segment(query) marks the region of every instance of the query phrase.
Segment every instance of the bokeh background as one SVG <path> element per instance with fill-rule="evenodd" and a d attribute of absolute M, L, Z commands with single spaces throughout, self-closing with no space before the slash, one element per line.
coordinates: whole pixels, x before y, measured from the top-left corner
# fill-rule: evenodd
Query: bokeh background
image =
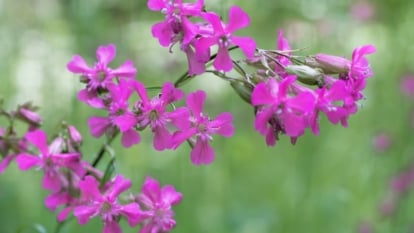
<path fill-rule="evenodd" d="M 201 88 L 209 93 L 206 107 L 212 116 L 223 111 L 230 111 L 235 115 L 236 135 L 228 139 L 216 137 L 213 143 L 217 156 L 214 164 L 199 167 L 192 165 L 189 159 L 189 148 L 184 146 L 175 151 L 156 152 L 152 149 L 150 133 L 145 131 L 142 143 L 128 150 L 121 148 L 119 141 L 113 145 L 117 154 L 117 170 L 134 181 L 133 190 L 138 192 L 145 176 L 150 175 L 160 180 L 162 184 L 174 184 L 184 195 L 183 202 L 175 208 L 178 225 L 173 232 L 224 233 L 258 233 L 277 232 L 292 233 L 355 232 L 368 233 L 372 232 L 395 233 L 414 232 L 414 189 L 398 195 L 389 183 L 402 176 L 409 187 L 411 181 L 406 174 L 414 166 L 413 117 L 414 98 L 401 89 L 401 80 L 414 74 L 414 2 L 402 0 L 293 0 L 287 1 L 205 0 L 207 9 L 218 11 L 226 20 L 228 7 L 235 4 L 241 6 L 251 17 L 251 26 L 239 34 L 253 36 L 261 48 L 274 49 L 278 30 L 283 29 L 293 48 L 306 48 L 301 54 L 328 53 L 350 57 L 354 47 L 366 44 L 374 44 L 379 52 L 369 57 L 375 76 L 368 81 L 365 100 L 361 101 L 360 111 L 350 119 L 348 128 L 331 125 L 322 117 L 320 137 L 307 132 L 293 147 L 284 136 L 275 147 L 267 147 L 262 137 L 253 129 L 253 110 L 239 98 L 226 83 L 212 76 L 201 76 L 183 88 L 187 92 Z M 82 54 L 91 65 L 98 45 L 116 43 L 118 54 L 113 67 L 131 58 L 138 68 L 138 79 L 150 86 L 158 86 L 164 81 L 177 79 L 186 69 L 185 57 L 176 50 L 171 54 L 150 36 L 151 24 L 162 20 L 162 15 L 148 10 L 144 0 L 15 0 L 0 0 L 0 97 L 5 100 L 5 108 L 10 109 L 26 101 L 32 101 L 39 106 L 44 119 L 43 129 L 53 134 L 63 120 L 78 127 L 84 136 L 84 157 L 91 159 L 103 141 L 89 136 L 86 120 L 89 116 L 103 114 L 76 101 L 76 93 L 81 87 L 76 76 L 68 72 L 65 67 L 73 54 Z M 54 232 L 56 224 L 55 215 L 44 207 L 43 200 L 47 193 L 40 188 L 41 174 L 35 171 L 20 172 L 14 163 L 0 177 L 0 232 L 35 232 L 32 224 L 41 224 L 47 232 Z M 81 227 L 74 219 L 64 226 L 61 232 L 101 232 L 100 221 L 96 219 Z M 125 227 L 123 232 L 137 232 L 138 228 L 132 229 Z"/>

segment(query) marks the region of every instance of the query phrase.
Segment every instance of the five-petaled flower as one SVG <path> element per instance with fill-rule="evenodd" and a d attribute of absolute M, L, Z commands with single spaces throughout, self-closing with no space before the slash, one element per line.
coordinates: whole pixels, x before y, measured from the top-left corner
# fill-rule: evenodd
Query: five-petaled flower
<path fill-rule="evenodd" d="M 144 214 L 146 216 L 143 221 L 143 225 L 139 233 L 163 233 L 171 231 L 175 227 L 176 223 L 174 219 L 174 213 L 172 209 L 173 205 L 179 204 L 182 198 L 182 194 L 176 191 L 172 185 L 167 185 L 161 188 L 158 181 L 150 177 L 147 177 L 142 188 L 142 193 L 136 196 L 136 201 L 140 204 Z"/>
<path fill-rule="evenodd" d="M 130 226 L 134 226 L 141 222 L 144 216 L 137 203 L 133 202 L 123 205 L 119 203 L 118 196 L 123 192 L 127 191 L 131 186 L 131 181 L 118 174 L 102 192 L 99 186 L 99 182 L 92 176 L 86 176 L 83 180 L 79 182 L 79 187 L 81 191 L 81 198 L 84 202 L 74 208 L 74 215 L 78 220 L 79 224 L 85 224 L 92 218 L 99 216 L 102 218 L 104 226 L 103 229 L 103 233 L 121 233 L 122 231 L 118 222 L 122 216 L 126 218 Z"/>

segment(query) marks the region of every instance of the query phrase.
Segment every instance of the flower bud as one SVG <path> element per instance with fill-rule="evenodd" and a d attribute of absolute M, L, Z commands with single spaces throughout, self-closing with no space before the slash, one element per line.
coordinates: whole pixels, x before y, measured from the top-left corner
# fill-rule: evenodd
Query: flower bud
<path fill-rule="evenodd" d="M 345 58 L 326 54 L 318 54 L 314 56 L 314 58 L 318 65 L 318 68 L 322 69 L 326 74 L 335 74 L 346 73 L 350 70 L 351 61 L 350 61 Z"/>
<path fill-rule="evenodd" d="M 78 130 L 73 126 L 69 125 L 71 126 L 68 126 L 68 130 L 71 141 L 75 142 L 73 143 L 81 144 L 82 140 L 82 137 Z"/>
<path fill-rule="evenodd" d="M 37 126 L 41 124 L 41 118 L 37 113 L 33 111 L 28 108 L 24 107 L 20 107 L 18 110 L 18 116 L 23 120 L 28 123 L 28 124 Z"/>
<path fill-rule="evenodd" d="M 246 102 L 249 104 L 251 104 L 251 94 L 253 90 L 253 87 L 248 84 L 236 81 L 231 81 L 230 84 L 238 95 Z"/>
<path fill-rule="evenodd" d="M 296 75 L 298 80 L 304 84 L 313 85 L 323 86 L 324 82 L 323 75 L 320 71 L 319 69 L 315 69 L 305 65 L 289 65 L 285 67 L 285 69 L 287 73 Z"/>

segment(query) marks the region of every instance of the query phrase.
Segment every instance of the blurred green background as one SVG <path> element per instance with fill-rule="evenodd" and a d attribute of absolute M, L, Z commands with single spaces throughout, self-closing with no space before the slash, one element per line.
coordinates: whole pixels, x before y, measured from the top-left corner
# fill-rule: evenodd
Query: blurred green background
<path fill-rule="evenodd" d="M 362 101 L 360 111 L 350 119 L 348 128 L 330 125 L 325 117 L 321 117 L 321 134 L 317 137 L 308 132 L 293 147 L 284 136 L 273 149 L 266 146 L 264 140 L 253 128 L 254 115 L 251 108 L 239 99 L 226 83 L 212 76 L 201 76 L 183 89 L 188 92 L 201 87 L 209 93 L 206 107 L 212 116 L 222 111 L 230 111 L 235 115 L 236 135 L 228 139 L 216 137 L 213 143 L 217 156 L 215 162 L 208 166 L 195 167 L 190 163 L 188 147 L 184 146 L 175 151 L 157 153 L 152 149 L 150 132 L 144 132 L 143 142 L 129 150 L 123 149 L 119 142 L 113 143 L 118 157 L 117 170 L 134 181 L 133 190 L 138 193 L 145 175 L 150 175 L 160 180 L 162 184 L 173 184 L 185 195 L 182 203 L 175 208 L 178 225 L 174 232 L 222 233 L 255 233 L 282 232 L 287 233 L 362 232 L 371 226 L 375 232 L 414 232 L 414 193 L 408 192 L 401 200 L 394 214 L 385 217 L 381 212 L 380 204 L 390 195 L 389 181 L 401 171 L 413 165 L 414 147 L 410 117 L 414 101 L 402 95 L 399 82 L 403 76 L 414 72 L 414 2 L 402 0 L 350 1 L 342 0 L 292 0 L 288 1 L 244 0 L 206 0 L 206 9 L 217 11 L 227 19 L 227 8 L 236 3 L 251 15 L 251 25 L 239 34 L 253 36 L 261 48 L 274 49 L 278 30 L 283 29 L 293 48 L 307 48 L 302 54 L 327 53 L 350 57 L 354 47 L 369 43 L 376 45 L 378 52 L 369 57 L 375 76 L 367 82 L 366 100 Z M 127 59 L 132 59 L 138 68 L 138 79 L 151 86 L 159 85 L 164 81 L 177 79 L 186 69 L 185 57 L 176 50 L 172 55 L 150 36 L 151 24 L 162 20 L 162 14 L 147 10 L 146 1 L 134 0 L 25 0 L 0 0 L 0 96 L 4 98 L 6 108 L 11 109 L 23 102 L 30 101 L 41 107 L 40 112 L 44 117 L 44 129 L 52 134 L 62 120 L 78 127 L 84 136 L 84 157 L 90 159 L 103 140 L 90 137 L 86 122 L 89 116 L 103 114 L 98 110 L 93 110 L 76 100 L 76 93 L 82 87 L 77 77 L 66 70 L 66 65 L 74 53 L 84 56 L 91 65 L 94 60 L 96 47 L 103 44 L 116 43 L 118 56 L 111 66 L 115 67 Z M 44 208 L 43 199 L 48 193 L 40 188 L 41 174 L 35 171 L 20 172 L 14 163 L 0 176 L 0 232 L 36 232 L 30 228 L 35 222 L 42 225 L 52 233 L 56 224 L 55 215 Z M 101 223 L 96 219 L 84 226 L 79 226 L 76 221 L 70 221 L 60 232 L 101 232 Z M 385 152 L 373 149 L 373 138 L 380 132 L 388 133 L 392 144 Z M 137 228 L 124 227 L 124 232 L 138 232 Z"/>

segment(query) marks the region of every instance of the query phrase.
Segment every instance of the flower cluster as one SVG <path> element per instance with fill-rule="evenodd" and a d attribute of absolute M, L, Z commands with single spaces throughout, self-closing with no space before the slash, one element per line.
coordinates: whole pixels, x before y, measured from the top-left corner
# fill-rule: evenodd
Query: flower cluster
<path fill-rule="evenodd" d="M 131 192 L 122 199 L 119 195 L 129 190 L 132 185 L 131 181 L 118 174 L 112 179 L 107 180 L 107 173 L 96 169 L 83 159 L 80 150 L 82 142 L 82 136 L 74 126 L 63 125 L 64 130 L 49 143 L 46 133 L 39 128 L 40 125 L 33 126 L 32 123 L 40 123 L 40 117 L 29 108 L 24 106 L 14 112 L 8 113 L 12 122 L 19 118 L 29 124 L 29 128 L 23 137 L 18 137 L 12 125 L 6 130 L 1 128 L 0 148 L 3 158 L 0 163 L 0 172 L 3 172 L 12 161 L 16 162 L 20 170 L 26 170 L 34 168 L 43 172 L 42 187 L 50 192 L 43 203 L 51 212 L 60 209 L 56 219 L 60 222 L 66 221 L 71 212 L 78 220 L 79 224 L 86 224 L 91 218 L 98 217 L 102 218 L 103 224 L 103 232 L 122 233 L 119 223 L 120 219 L 125 217 L 131 227 L 141 225 L 140 233 L 151 232 L 169 232 L 176 226 L 172 206 L 178 204 L 183 196 L 170 185 L 160 187 L 158 181 L 150 177 L 145 178 L 141 193 L 135 195 Z"/>
<path fill-rule="evenodd" d="M 139 131 L 149 128 L 154 135 L 153 145 L 156 150 L 175 149 L 187 140 L 192 144 L 191 159 L 194 164 L 208 164 L 214 160 L 214 152 L 209 143 L 212 139 L 212 134 L 218 134 L 227 137 L 232 136 L 234 131 L 231 113 L 225 112 L 213 119 L 203 112 L 203 107 L 206 97 L 205 91 L 199 90 L 186 96 L 186 106 L 175 108 L 173 104 L 184 97 L 184 92 L 176 87 L 170 82 L 164 83 L 159 94 L 151 98 L 149 97 L 144 84 L 137 80 L 114 75 L 113 79 L 105 81 L 105 85 L 98 85 L 100 89 L 89 89 L 88 86 L 96 86 L 94 78 L 84 78 L 87 87 L 79 93 L 79 100 L 93 107 L 107 110 L 107 116 L 93 116 L 87 121 L 92 135 L 98 137 L 106 134 L 112 137 L 119 131 L 122 135 L 122 145 L 128 148 L 140 142 L 140 136 Z M 85 77 L 92 76 L 100 72 L 99 66 L 82 70 L 83 60 L 79 55 L 75 55 L 67 66 L 70 71 Z M 115 46 L 111 44 L 106 46 L 100 46 L 97 51 L 98 64 L 107 63 L 108 59 L 103 61 L 102 58 L 115 57 Z M 83 98 L 82 92 L 88 89 L 88 96 L 92 98 Z M 132 100 L 133 94 L 136 94 L 136 100 Z M 175 127 L 175 131 L 170 130 Z"/>
<path fill-rule="evenodd" d="M 229 49 L 233 46 L 238 46 L 248 58 L 253 58 L 256 47 L 256 43 L 252 38 L 233 35 L 235 31 L 247 27 L 250 23 L 250 17 L 240 7 L 236 6 L 229 7 L 229 19 L 227 23 L 222 22 L 219 15 L 214 12 L 206 12 L 204 9 L 204 0 L 199 0 L 195 3 L 182 3 L 182 1 L 154 0 L 148 0 L 148 8 L 154 11 L 161 11 L 165 16 L 165 20 L 159 23 L 153 24 L 152 31 L 153 36 L 157 38 L 162 46 L 169 47 L 179 42 L 180 48 L 187 56 L 189 67 L 188 73 L 191 75 L 201 74 L 205 72 L 205 64 L 210 61 L 211 47 L 217 45 L 217 53 L 214 59 L 213 65 L 216 70 L 223 71 L 230 71 L 233 67 L 233 62 L 229 54 Z"/>
<path fill-rule="evenodd" d="M 116 55 L 116 47 L 112 44 L 98 46 L 96 53 L 96 62 L 91 67 L 81 55 L 74 55 L 67 65 L 67 69 L 72 73 L 80 76 L 80 80 L 85 86 L 77 95 L 79 101 L 104 112 L 103 116 L 91 116 L 87 121 L 90 132 L 94 137 L 106 136 L 108 140 L 91 164 L 82 158 L 82 136 L 74 126 L 63 124 L 63 130 L 50 140 L 45 132 L 40 129 L 41 119 L 31 104 L 22 105 L 16 111 L 6 112 L 0 105 L 0 116 L 7 118 L 9 122 L 8 127 L 0 127 L 0 174 L 14 160 L 22 171 L 34 168 L 43 172 L 42 187 L 50 192 L 45 201 L 46 207 L 52 211 L 59 209 L 58 221 L 66 221 L 72 212 L 80 224 L 86 224 L 92 218 L 99 217 L 103 220 L 103 233 L 122 233 L 119 221 L 125 218 L 131 227 L 141 225 L 140 233 L 158 233 L 171 231 L 176 224 L 172 207 L 181 201 L 182 195 L 171 185 L 161 187 L 158 181 L 150 177 L 146 177 L 140 194 L 133 194 L 130 190 L 132 182 L 120 174 L 113 174 L 114 156 L 109 162 L 105 171 L 100 171 L 96 167 L 111 142 L 120 134 L 123 147 L 128 148 L 141 143 L 141 131 L 148 129 L 153 133 L 153 148 L 158 151 L 178 149 L 185 141 L 191 146 L 190 159 L 194 165 L 211 164 L 215 159 L 215 152 L 211 144 L 214 136 L 230 137 L 234 134 L 233 115 L 226 111 L 211 118 L 204 108 L 208 93 L 201 89 L 187 94 L 180 88 L 186 81 L 204 73 L 211 73 L 228 82 L 238 95 L 254 109 L 255 119 L 254 128 L 265 137 L 267 145 L 275 145 L 281 133 L 289 136 L 293 144 L 309 128 L 315 134 L 319 134 L 319 113 L 325 114 L 330 122 L 347 126 L 348 117 L 358 111 L 358 101 L 362 99 L 367 79 L 373 75 L 372 71 L 365 56 L 375 52 L 375 47 L 371 45 L 358 47 L 353 52 L 351 60 L 327 54 L 318 54 L 310 56 L 295 56 L 287 40 L 280 31 L 276 50 L 259 49 L 252 38 L 234 35 L 237 30 L 247 27 L 250 23 L 249 15 L 237 6 L 230 7 L 227 22 L 223 22 L 218 14 L 206 10 L 202 0 L 192 3 L 185 3 L 180 0 L 148 0 L 149 10 L 159 11 L 165 15 L 164 21 L 152 25 L 152 34 L 162 46 L 170 48 L 176 44 L 187 55 L 189 69 L 176 82 L 166 82 L 156 89 L 160 92 L 153 96 L 148 95 L 146 86 L 136 78 L 138 70 L 129 59 L 115 69 L 110 66 Z M 18 120 L 29 125 L 22 137 L 16 132 L 14 122 Z M 240 49 L 245 56 L 239 60 L 232 58 L 230 51 L 234 49 Z M 229 71 L 240 75 L 236 78 L 229 76 Z"/>

